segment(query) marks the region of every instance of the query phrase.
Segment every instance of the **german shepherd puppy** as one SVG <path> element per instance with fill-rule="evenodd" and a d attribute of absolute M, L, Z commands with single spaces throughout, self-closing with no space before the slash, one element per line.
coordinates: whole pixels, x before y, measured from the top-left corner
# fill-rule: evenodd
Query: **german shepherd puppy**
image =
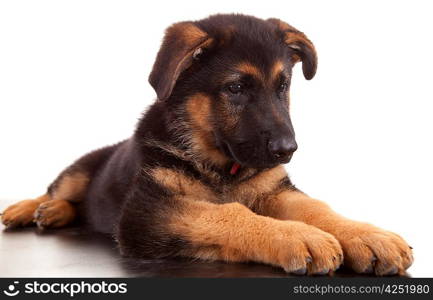
<path fill-rule="evenodd" d="M 334 212 L 324 203 L 309 197 L 292 184 L 283 166 L 289 162 L 297 146 L 289 112 L 289 90 L 293 66 L 300 61 L 305 79 L 312 79 L 316 72 L 317 58 L 314 46 L 304 34 L 286 23 L 277 19 L 264 20 L 244 15 L 216 15 L 199 21 L 177 23 L 168 28 L 149 79 L 157 94 L 157 100 L 141 118 L 132 137 L 117 144 L 94 151 L 82 157 L 63 171 L 49 187 L 46 194 L 38 198 L 19 202 L 7 208 L 2 215 L 2 221 L 8 228 L 36 224 L 44 229 L 64 227 L 80 217 L 94 230 L 114 236 L 122 255 L 133 257 L 183 257 L 234 262 L 255 261 L 282 267 L 287 272 L 297 274 L 329 274 L 343 264 L 356 272 L 383 275 L 403 274 L 413 261 L 411 249 L 400 236 L 371 225 L 347 219 Z"/>

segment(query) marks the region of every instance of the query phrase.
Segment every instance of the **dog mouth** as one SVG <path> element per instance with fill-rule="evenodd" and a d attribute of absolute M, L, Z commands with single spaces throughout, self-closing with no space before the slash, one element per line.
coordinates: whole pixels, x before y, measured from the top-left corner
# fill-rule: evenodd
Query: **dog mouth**
<path fill-rule="evenodd" d="M 270 168 L 285 162 L 274 161 L 270 161 L 266 160 L 266 155 L 258 153 L 257 149 L 252 145 L 245 143 L 237 144 L 238 151 L 235 151 L 233 146 L 227 141 L 223 141 L 222 144 L 223 152 L 233 161 L 232 170 L 233 172 L 233 168 L 237 168 L 236 165 L 243 167 L 261 168 Z M 243 155 L 237 154 L 242 153 Z"/>
<path fill-rule="evenodd" d="M 243 161 L 237 157 L 237 156 L 228 142 L 224 141 L 223 142 L 223 149 L 226 154 L 236 163 L 240 165 L 243 165 Z"/>
<path fill-rule="evenodd" d="M 261 152 L 258 146 L 251 143 L 245 142 L 235 143 L 228 141 L 228 140 L 218 136 L 214 132 L 215 144 L 218 149 L 227 156 L 232 163 L 232 167 L 237 165 L 241 167 L 248 167 L 260 169 L 272 168 L 280 164 L 288 163 L 292 157 L 281 159 L 271 159 L 268 154 L 262 148 Z"/>

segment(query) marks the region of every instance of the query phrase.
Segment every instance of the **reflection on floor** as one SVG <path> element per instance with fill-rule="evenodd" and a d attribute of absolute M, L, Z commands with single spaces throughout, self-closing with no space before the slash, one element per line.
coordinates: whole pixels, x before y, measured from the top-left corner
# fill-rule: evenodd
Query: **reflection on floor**
<path fill-rule="evenodd" d="M 261 264 L 250 263 L 240 264 L 232 264 L 220 262 L 212 262 L 192 261 L 176 259 L 168 260 L 148 260 L 126 259 L 120 256 L 114 242 L 108 237 L 90 233 L 81 228 L 69 228 L 58 230 L 49 230 L 41 231 L 33 227 L 0 232 L 0 277 L 137 277 L 207 277 L 211 278 L 232 277 L 290 277 L 281 269 Z M 341 277 L 351 277 L 356 275 L 345 270 L 338 270 L 334 276 Z"/>

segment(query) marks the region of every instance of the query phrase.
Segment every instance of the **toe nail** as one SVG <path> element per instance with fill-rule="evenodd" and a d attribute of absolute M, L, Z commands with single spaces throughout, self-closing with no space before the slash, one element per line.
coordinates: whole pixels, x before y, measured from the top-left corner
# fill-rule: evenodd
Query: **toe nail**
<path fill-rule="evenodd" d="M 386 274 L 387 275 L 393 275 L 397 274 L 398 270 L 399 269 L 395 266 L 389 270 Z"/>
<path fill-rule="evenodd" d="M 306 260 L 307 263 L 311 263 L 312 261 L 312 257 L 307 257 Z"/>
<path fill-rule="evenodd" d="M 373 256 L 371 260 L 372 263 L 377 261 L 377 257 L 375 256 Z"/>
<path fill-rule="evenodd" d="M 368 274 L 374 273 L 373 272 L 373 265 L 369 265 L 364 271 L 363 273 Z"/>
<path fill-rule="evenodd" d="M 5 225 L 5 229 L 11 229 L 15 227 L 16 227 L 14 223 L 10 222 L 12 223 L 7 223 L 9 224 Z"/>
<path fill-rule="evenodd" d="M 291 272 L 292 274 L 297 275 L 305 275 L 307 271 L 306 267 L 302 268 L 301 268 L 297 270 Z"/>
<path fill-rule="evenodd" d="M 325 275 L 329 273 L 329 269 L 324 269 L 324 270 L 314 273 L 314 275 Z"/>
<path fill-rule="evenodd" d="M 413 249 L 413 247 L 411 246 L 408 247 L 411 249 Z"/>

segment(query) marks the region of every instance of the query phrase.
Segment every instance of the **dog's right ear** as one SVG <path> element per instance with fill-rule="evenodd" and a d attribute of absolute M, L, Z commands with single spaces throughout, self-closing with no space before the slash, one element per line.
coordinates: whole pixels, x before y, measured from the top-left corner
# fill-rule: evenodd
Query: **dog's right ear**
<path fill-rule="evenodd" d="M 149 82 L 156 92 L 159 100 L 165 100 L 169 98 L 178 78 L 182 72 L 191 66 L 194 59 L 198 57 L 204 49 L 210 47 L 213 41 L 206 33 L 191 22 L 181 22 L 173 25 L 166 30 L 165 36 L 161 47 L 159 51 L 151 73 L 149 77 Z"/>
<path fill-rule="evenodd" d="M 284 34 L 284 41 L 290 49 L 291 48 L 294 52 L 292 58 L 294 62 L 301 60 L 304 77 L 308 80 L 312 79 L 316 73 L 317 67 L 317 54 L 314 46 L 311 41 L 307 38 L 305 34 L 301 32 L 292 26 L 276 18 L 272 18 L 267 20 L 269 22 L 277 26 L 278 30 Z"/>

